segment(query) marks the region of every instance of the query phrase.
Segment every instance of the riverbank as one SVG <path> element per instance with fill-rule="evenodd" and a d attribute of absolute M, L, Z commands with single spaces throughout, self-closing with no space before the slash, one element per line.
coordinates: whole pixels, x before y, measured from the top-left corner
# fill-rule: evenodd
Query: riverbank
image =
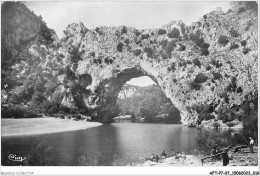
<path fill-rule="evenodd" d="M 211 159 L 208 159 L 203 162 L 203 166 L 202 166 L 201 159 L 203 156 L 186 155 L 186 159 L 179 159 L 179 161 L 175 159 L 175 157 L 166 158 L 158 163 L 150 161 L 147 161 L 141 164 L 136 165 L 139 166 L 150 166 L 165 167 L 163 166 L 170 167 L 178 167 L 183 166 L 187 167 L 192 166 L 190 167 L 198 166 L 205 167 L 219 166 L 223 166 L 222 160 L 215 161 L 217 160 L 212 161 Z M 255 147 L 254 148 L 255 153 L 248 153 L 250 149 L 245 149 L 244 154 L 242 153 L 238 153 L 234 154 L 232 151 L 232 157 L 233 159 L 229 162 L 228 166 L 257 166 L 258 164 L 258 149 L 259 148 Z M 228 153 L 231 154 L 231 152 Z"/>
<path fill-rule="evenodd" d="M 69 131 L 81 130 L 102 125 L 102 124 L 97 122 L 77 121 L 66 119 L 59 119 L 51 117 L 47 117 L 45 118 L 41 118 L 19 119 L 1 119 L 1 128 L 2 126 L 1 135 L 3 137 L 18 136 L 37 135 L 42 134 L 53 133 Z"/>
<path fill-rule="evenodd" d="M 202 121 L 200 127 L 209 128 L 216 128 L 227 129 L 231 129 L 238 130 L 243 128 L 243 123 L 241 121 L 235 120 L 234 120 L 230 122 L 224 123 L 222 122 L 224 121 L 220 120 L 215 121 L 214 119 L 209 119 L 211 120 L 206 120 Z"/>

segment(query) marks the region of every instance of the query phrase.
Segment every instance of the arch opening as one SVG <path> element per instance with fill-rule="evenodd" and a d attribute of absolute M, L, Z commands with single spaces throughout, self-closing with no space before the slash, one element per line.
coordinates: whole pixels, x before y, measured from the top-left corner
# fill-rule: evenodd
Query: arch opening
<path fill-rule="evenodd" d="M 115 99 L 115 104 L 113 108 L 112 120 L 115 122 L 135 122 L 158 123 L 166 123 L 179 124 L 181 123 L 180 118 L 180 113 L 176 107 L 175 108 L 170 99 L 166 97 L 164 93 L 158 84 L 154 81 L 153 81 L 151 77 L 143 74 L 135 75 L 130 80 L 127 74 L 123 76 L 129 79 L 124 80 L 118 89 L 117 92 Z"/>
<path fill-rule="evenodd" d="M 181 123 L 182 116 L 181 112 L 171 99 L 166 97 L 165 89 L 157 82 L 161 80 L 157 75 L 144 70 L 139 66 L 134 67 L 130 67 L 120 70 L 115 70 L 112 77 L 100 80 L 99 82 L 95 81 L 95 75 L 85 74 L 80 75 L 78 81 L 74 81 L 74 86 L 71 87 L 71 91 L 67 94 L 74 100 L 74 106 L 75 106 L 92 120 L 104 123 L 109 123 L 114 122 L 113 118 L 124 115 L 129 115 L 134 116 L 137 122 L 166 123 L 173 123 L 177 124 Z M 127 98 L 124 100 L 118 98 L 123 90 L 130 86 L 131 90 L 135 85 L 135 89 L 138 89 L 140 93 L 136 95 L 138 96 Z M 67 102 L 73 101 L 69 99 L 65 99 L 63 105 Z M 124 108 L 125 105 L 128 108 Z M 133 84 L 137 83 L 137 85 Z"/>
<path fill-rule="evenodd" d="M 122 115 L 134 115 L 138 122 L 165 123 L 174 123 L 179 124 L 181 120 L 180 114 L 179 107 L 175 107 L 171 99 L 166 97 L 165 91 L 157 81 L 157 76 L 150 74 L 139 66 L 134 67 L 129 67 L 122 70 L 115 70 L 114 76 L 107 79 L 101 80 L 92 92 L 94 92 L 93 96 L 88 96 L 89 103 L 88 104 L 92 103 L 94 108 L 89 107 L 89 105 L 86 106 L 87 113 L 90 115 L 92 120 L 101 122 L 105 124 L 109 123 L 114 122 L 113 118 Z M 118 107 L 118 96 L 123 88 L 124 89 L 127 84 L 132 82 L 134 78 L 140 78 L 136 82 L 140 79 L 143 84 L 145 82 L 141 79 L 145 78 L 149 80 L 150 85 L 139 86 L 142 94 L 130 101 L 126 101 L 126 104 L 131 102 L 133 106 L 132 105 L 132 110 L 123 110 Z M 140 104 L 140 107 L 135 105 Z"/>

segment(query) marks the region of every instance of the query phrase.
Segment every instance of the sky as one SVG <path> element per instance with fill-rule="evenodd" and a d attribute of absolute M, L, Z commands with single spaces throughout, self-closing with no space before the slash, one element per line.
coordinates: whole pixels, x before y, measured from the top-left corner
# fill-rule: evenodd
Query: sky
<path fill-rule="evenodd" d="M 125 83 L 128 84 L 139 86 L 143 86 L 141 87 L 148 86 L 156 83 L 152 80 L 152 79 L 147 76 L 141 76 L 143 77 L 135 78 L 134 78 L 129 81 Z"/>
<path fill-rule="evenodd" d="M 215 1 L 217 2 L 209 1 L 196 1 L 192 2 L 178 1 L 129 1 L 124 1 L 102 1 L 88 2 L 54 1 L 41 2 L 31 1 L 24 2 L 29 9 L 33 10 L 36 15 L 41 15 L 49 27 L 55 30 L 60 38 L 62 37 L 64 29 L 70 24 L 74 22 L 83 22 L 87 28 L 94 28 L 98 26 L 119 26 L 123 25 L 130 26 L 142 29 L 151 28 L 158 28 L 163 25 L 168 23 L 173 20 L 183 20 L 185 24 L 189 25 L 197 20 L 210 11 L 214 10 L 218 7 L 222 7 L 223 11 L 227 11 L 229 7 L 229 1 Z"/>
<path fill-rule="evenodd" d="M 120 26 L 122 25 L 135 27 L 140 29 L 157 28 L 168 23 L 173 20 L 182 20 L 186 25 L 190 25 L 205 14 L 214 10 L 218 7 L 222 8 L 225 13 L 229 8 L 229 1 L 157 1 L 126 1 L 128 0 L 120 1 L 106 1 L 86 1 L 82 2 L 64 1 L 42 1 L 38 2 L 34 1 L 28 1 L 23 3 L 36 14 L 42 16 L 44 21 L 47 23 L 47 26 L 55 30 L 59 38 L 62 38 L 64 29 L 70 24 L 76 22 L 83 22 L 86 27 L 92 29 L 99 26 Z M 136 79 L 130 81 L 130 84 L 145 86 L 155 83 L 148 77 L 140 77 L 140 79 Z"/>

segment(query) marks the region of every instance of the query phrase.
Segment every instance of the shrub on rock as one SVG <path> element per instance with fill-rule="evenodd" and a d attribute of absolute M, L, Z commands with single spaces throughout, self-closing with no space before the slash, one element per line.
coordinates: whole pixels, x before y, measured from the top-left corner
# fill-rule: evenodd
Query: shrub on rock
<path fill-rule="evenodd" d="M 208 43 L 204 43 L 204 42 L 200 44 L 199 47 L 204 48 L 209 48 L 210 46 L 210 44 Z"/>
<path fill-rule="evenodd" d="M 129 38 L 126 38 L 124 42 L 127 46 L 128 44 L 129 46 L 130 42 Z"/>
<path fill-rule="evenodd" d="M 221 35 L 218 40 L 218 43 L 224 46 L 229 42 L 228 37 L 224 35 Z"/>
<path fill-rule="evenodd" d="M 115 35 L 118 37 L 120 37 L 120 33 L 117 29 L 115 32 Z"/>
<path fill-rule="evenodd" d="M 190 34 L 189 38 L 198 46 L 200 46 L 204 41 L 203 37 L 200 37 L 200 32 L 198 29 L 195 34 L 193 33 Z"/>
<path fill-rule="evenodd" d="M 117 46 L 117 50 L 120 52 L 124 51 L 123 50 L 123 45 L 124 47 L 123 43 L 120 42 Z"/>
<path fill-rule="evenodd" d="M 151 36 L 148 34 L 142 34 L 141 36 L 141 40 L 147 39 Z"/>
<path fill-rule="evenodd" d="M 211 63 L 217 67 L 217 68 L 222 67 L 223 64 L 217 60 L 214 59 L 210 62 L 213 62 Z"/>
<path fill-rule="evenodd" d="M 233 12 L 232 9 L 230 9 L 225 13 L 227 14 Z"/>
<path fill-rule="evenodd" d="M 127 33 L 127 27 L 125 26 L 123 26 L 121 30 L 121 35 Z"/>
<path fill-rule="evenodd" d="M 239 35 L 237 31 L 232 28 L 230 31 L 231 36 L 234 37 L 238 37 L 238 35 Z"/>
<path fill-rule="evenodd" d="M 141 40 L 136 38 L 135 37 L 134 42 L 138 45 L 140 45 L 141 44 Z"/>
<path fill-rule="evenodd" d="M 236 78 L 237 77 L 232 77 L 231 82 L 228 86 L 227 89 L 227 91 L 232 92 L 230 91 L 235 91 L 237 89 Z"/>
<path fill-rule="evenodd" d="M 195 82 L 196 81 L 192 81 L 190 84 L 191 89 L 198 90 L 200 90 L 201 86 L 200 84 Z"/>
<path fill-rule="evenodd" d="M 95 52 L 93 51 L 88 54 L 92 57 L 95 57 Z"/>
<path fill-rule="evenodd" d="M 201 48 L 201 56 L 206 56 L 210 53 L 209 52 L 207 48 Z"/>
<path fill-rule="evenodd" d="M 136 36 L 139 36 L 141 33 L 139 30 L 135 29 L 134 32 Z"/>
<path fill-rule="evenodd" d="M 201 64 L 199 59 L 197 58 L 193 59 L 194 66 L 195 65 L 199 67 L 201 67 Z"/>
<path fill-rule="evenodd" d="M 243 52 L 245 55 L 251 50 L 249 48 L 243 48 Z"/>
<path fill-rule="evenodd" d="M 239 48 L 239 45 L 237 44 L 231 44 L 230 49 L 231 50 L 238 48 Z"/>
<path fill-rule="evenodd" d="M 104 60 L 105 63 L 108 64 L 112 64 L 113 62 L 113 60 L 108 58 L 107 56 Z"/>
<path fill-rule="evenodd" d="M 74 46 L 73 46 L 69 48 L 69 53 L 71 62 L 76 62 L 80 60 L 81 59 L 79 51 L 79 48 L 78 48 Z"/>
<path fill-rule="evenodd" d="M 166 47 L 166 51 L 170 58 L 171 55 L 172 50 L 173 51 L 176 46 L 176 40 L 172 40 L 168 42 Z"/>
<path fill-rule="evenodd" d="M 207 26 L 205 27 L 210 27 L 210 23 L 208 22 L 203 23 Z"/>
<path fill-rule="evenodd" d="M 169 56 L 165 50 L 161 49 L 159 51 L 160 56 L 164 59 L 168 59 L 169 57 Z"/>
<path fill-rule="evenodd" d="M 222 75 L 218 72 L 214 72 L 212 73 L 213 75 L 214 80 L 217 80 L 222 78 Z"/>
<path fill-rule="evenodd" d="M 241 42 L 241 46 L 246 46 L 247 42 L 244 40 L 242 41 Z"/>
<path fill-rule="evenodd" d="M 199 73 L 195 78 L 195 80 L 194 81 L 198 83 L 202 83 L 206 81 L 208 78 L 207 76 L 202 73 Z"/>
<path fill-rule="evenodd" d="M 168 71 L 171 71 L 172 69 L 173 73 L 176 69 L 176 63 L 174 61 L 169 68 L 168 66 Z"/>
<path fill-rule="evenodd" d="M 166 34 L 166 30 L 162 29 L 159 29 L 158 31 L 158 35 L 161 35 Z"/>
<path fill-rule="evenodd" d="M 185 45 L 181 45 L 178 50 L 181 51 L 185 51 L 186 50 L 186 46 Z"/>
<path fill-rule="evenodd" d="M 142 50 L 140 49 L 135 49 L 133 52 L 135 56 L 139 56 L 142 52 Z"/>
<path fill-rule="evenodd" d="M 209 64 L 206 68 L 207 71 L 211 70 L 211 66 Z"/>
<path fill-rule="evenodd" d="M 243 91 L 242 87 L 238 87 L 236 91 L 238 93 L 242 93 Z"/>
<path fill-rule="evenodd" d="M 151 47 L 146 47 L 145 46 L 144 51 L 147 55 L 149 58 L 153 58 L 155 53 L 154 52 L 153 48 Z"/>
<path fill-rule="evenodd" d="M 245 31 L 246 31 L 253 25 L 252 21 L 248 21 L 247 24 L 246 28 L 245 26 Z"/>
<path fill-rule="evenodd" d="M 187 62 L 183 61 L 182 60 L 179 64 L 179 67 L 183 67 L 182 66 L 186 67 L 187 66 Z"/>
<path fill-rule="evenodd" d="M 96 27 L 95 30 L 99 35 L 103 35 L 103 33 L 99 27 Z"/>
<path fill-rule="evenodd" d="M 189 65 L 193 63 L 189 60 L 187 60 L 187 64 L 189 64 Z"/>
<path fill-rule="evenodd" d="M 240 9 L 239 7 L 238 13 L 241 13 L 245 11 L 245 9 L 246 8 L 242 7 Z"/>
<path fill-rule="evenodd" d="M 167 47 L 168 41 L 167 39 L 163 39 L 158 43 L 165 49 Z"/>
<path fill-rule="evenodd" d="M 166 35 L 170 38 L 179 38 L 180 34 L 180 33 L 179 29 L 175 28 L 173 29 Z"/>
<path fill-rule="evenodd" d="M 150 40 L 150 44 L 155 44 L 157 42 L 154 40 Z"/>

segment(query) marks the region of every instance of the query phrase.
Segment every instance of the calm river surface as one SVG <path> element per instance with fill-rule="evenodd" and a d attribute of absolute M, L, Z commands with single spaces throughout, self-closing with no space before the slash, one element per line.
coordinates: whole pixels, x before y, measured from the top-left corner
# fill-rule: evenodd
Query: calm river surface
<path fill-rule="evenodd" d="M 170 153 L 171 149 L 189 154 L 195 149 L 194 138 L 198 131 L 196 128 L 189 128 L 181 125 L 167 124 L 155 124 L 133 123 L 112 123 L 114 124 L 105 125 L 78 131 L 66 132 L 25 137 L 2 137 L 2 165 L 14 165 L 18 164 L 8 161 L 8 156 L 12 154 L 25 157 L 27 153 L 31 152 L 40 142 L 45 141 L 46 147 L 51 154 L 53 161 L 51 165 L 70 166 L 81 165 L 82 163 L 86 165 L 113 166 L 126 165 L 131 163 L 144 162 L 146 157 L 150 157 L 152 153 L 159 154 L 164 150 L 168 153 Z M 39 152 L 43 156 L 39 148 L 35 153 Z"/>

